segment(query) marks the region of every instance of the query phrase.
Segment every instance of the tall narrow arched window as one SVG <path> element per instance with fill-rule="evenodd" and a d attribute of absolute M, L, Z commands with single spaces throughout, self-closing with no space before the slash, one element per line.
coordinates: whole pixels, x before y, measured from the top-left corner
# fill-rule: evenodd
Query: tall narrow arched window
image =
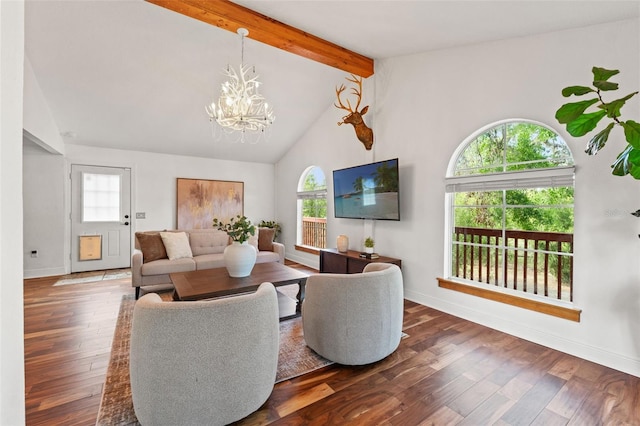
<path fill-rule="evenodd" d="M 472 283 L 485 288 L 525 295 L 569 302 L 573 301 L 573 225 L 574 171 L 572 155 L 566 143 L 551 129 L 539 123 L 522 120 L 508 120 L 482 128 L 463 142 L 451 160 L 446 179 L 448 214 L 448 239 L 446 253 L 448 275 L 451 280 Z"/>
<path fill-rule="evenodd" d="M 310 166 L 304 171 L 299 180 L 298 186 L 297 199 L 298 224 L 297 229 L 297 244 L 299 247 L 306 248 L 313 250 L 322 248 L 326 248 L 326 241 L 327 195 L 326 180 L 324 172 L 318 166 Z"/>

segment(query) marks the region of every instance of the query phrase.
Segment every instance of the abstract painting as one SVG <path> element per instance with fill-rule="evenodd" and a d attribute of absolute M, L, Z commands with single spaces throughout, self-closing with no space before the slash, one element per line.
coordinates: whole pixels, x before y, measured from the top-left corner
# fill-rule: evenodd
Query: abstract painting
<path fill-rule="evenodd" d="M 204 229 L 213 227 L 212 223 L 214 218 L 227 222 L 237 215 L 243 215 L 244 199 L 244 182 L 177 178 L 177 229 Z"/>

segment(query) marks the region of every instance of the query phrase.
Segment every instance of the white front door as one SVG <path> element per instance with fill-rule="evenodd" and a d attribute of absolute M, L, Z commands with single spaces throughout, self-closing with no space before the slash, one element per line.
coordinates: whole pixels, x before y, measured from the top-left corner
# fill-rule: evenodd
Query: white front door
<path fill-rule="evenodd" d="M 77 165 L 71 165 L 71 272 L 79 272 L 130 267 L 131 255 L 131 214 L 130 209 L 131 199 L 131 170 L 127 168 Z"/>

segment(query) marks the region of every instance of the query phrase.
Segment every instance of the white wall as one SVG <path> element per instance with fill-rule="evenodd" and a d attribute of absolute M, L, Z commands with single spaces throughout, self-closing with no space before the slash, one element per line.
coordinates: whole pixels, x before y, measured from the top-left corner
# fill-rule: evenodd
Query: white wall
<path fill-rule="evenodd" d="M 0 425 L 21 425 L 25 423 L 24 382 L 23 302 L 22 243 L 22 160 L 23 86 L 24 41 L 24 2 L 20 0 L 0 2 L 0 94 Z"/>
<path fill-rule="evenodd" d="M 353 224 L 331 218 L 332 206 L 328 213 L 329 244 L 333 246 L 337 234 L 344 233 L 359 241 L 368 226 L 373 226 L 377 252 L 402 259 L 406 298 L 635 375 L 640 377 L 640 261 L 640 220 L 628 214 L 640 208 L 640 181 L 610 176 L 608 166 L 625 145 L 621 131 L 597 157 L 590 157 L 583 153 L 588 138 L 574 139 L 554 119 L 555 110 L 568 100 L 560 96 L 561 89 L 569 85 L 590 83 L 592 65 L 621 70 L 621 75 L 611 79 L 620 83 L 620 97 L 640 88 L 640 33 L 638 19 L 616 23 L 426 53 L 377 62 L 375 75 L 374 128 L 376 140 L 374 154 L 376 160 L 398 157 L 400 165 L 402 221 L 398 222 L 379 221 L 372 225 Z M 576 161 L 574 304 L 583 311 L 581 323 L 576 323 L 439 288 L 435 279 L 444 275 L 444 179 L 450 158 L 461 142 L 474 131 L 490 123 L 507 118 L 526 118 L 541 122 L 555 129 L 569 144 Z M 367 158 L 363 149 L 332 120 L 340 114 L 330 106 L 327 112 L 277 165 L 277 219 L 283 223 L 288 256 L 292 253 L 292 216 L 297 178 L 308 164 L 318 164 L 329 174 L 332 170 L 361 163 Z M 623 118 L 640 120 L 637 97 L 623 109 Z"/>
<path fill-rule="evenodd" d="M 29 139 L 49 152 L 63 154 L 64 152 L 64 143 L 54 119 L 31 66 L 29 59 L 25 55 L 24 68 L 24 118 L 23 129 L 29 135 Z"/>
<path fill-rule="evenodd" d="M 63 155 L 55 155 L 37 147 L 25 149 L 23 156 L 23 207 L 24 211 L 23 242 L 23 261 L 25 278 L 60 275 L 65 274 L 65 241 L 69 238 L 65 234 L 65 212 L 67 208 L 64 195 L 65 187 L 65 164 Z M 37 250 L 39 254 L 35 258 L 31 256 L 31 250 Z"/>
<path fill-rule="evenodd" d="M 64 196 L 65 168 L 64 158 L 65 146 L 57 126 L 28 59 L 25 54 L 24 65 L 23 112 L 24 116 L 23 129 L 23 192 L 24 196 L 23 205 L 24 212 L 23 237 L 23 270 L 25 278 L 59 275 L 65 274 L 65 253 L 67 257 L 68 238 L 65 233 L 65 212 L 66 200 Z M 38 258 L 31 257 L 31 250 L 38 250 Z"/>

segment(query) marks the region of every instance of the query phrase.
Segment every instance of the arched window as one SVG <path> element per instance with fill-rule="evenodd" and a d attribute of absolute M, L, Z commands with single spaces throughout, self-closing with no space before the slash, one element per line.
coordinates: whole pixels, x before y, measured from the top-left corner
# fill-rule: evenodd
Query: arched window
<path fill-rule="evenodd" d="M 573 158 L 567 145 L 553 130 L 539 123 L 522 120 L 507 120 L 481 129 L 468 138 L 452 157 L 446 179 L 448 218 L 447 269 L 451 280 L 473 283 L 485 288 L 511 291 L 569 302 L 573 301 L 573 273 L 574 175 Z"/>
<path fill-rule="evenodd" d="M 297 201 L 298 220 L 297 245 L 303 248 L 317 249 L 326 247 L 327 192 L 325 174 L 318 166 L 310 166 L 302 173 L 298 184 Z"/>

